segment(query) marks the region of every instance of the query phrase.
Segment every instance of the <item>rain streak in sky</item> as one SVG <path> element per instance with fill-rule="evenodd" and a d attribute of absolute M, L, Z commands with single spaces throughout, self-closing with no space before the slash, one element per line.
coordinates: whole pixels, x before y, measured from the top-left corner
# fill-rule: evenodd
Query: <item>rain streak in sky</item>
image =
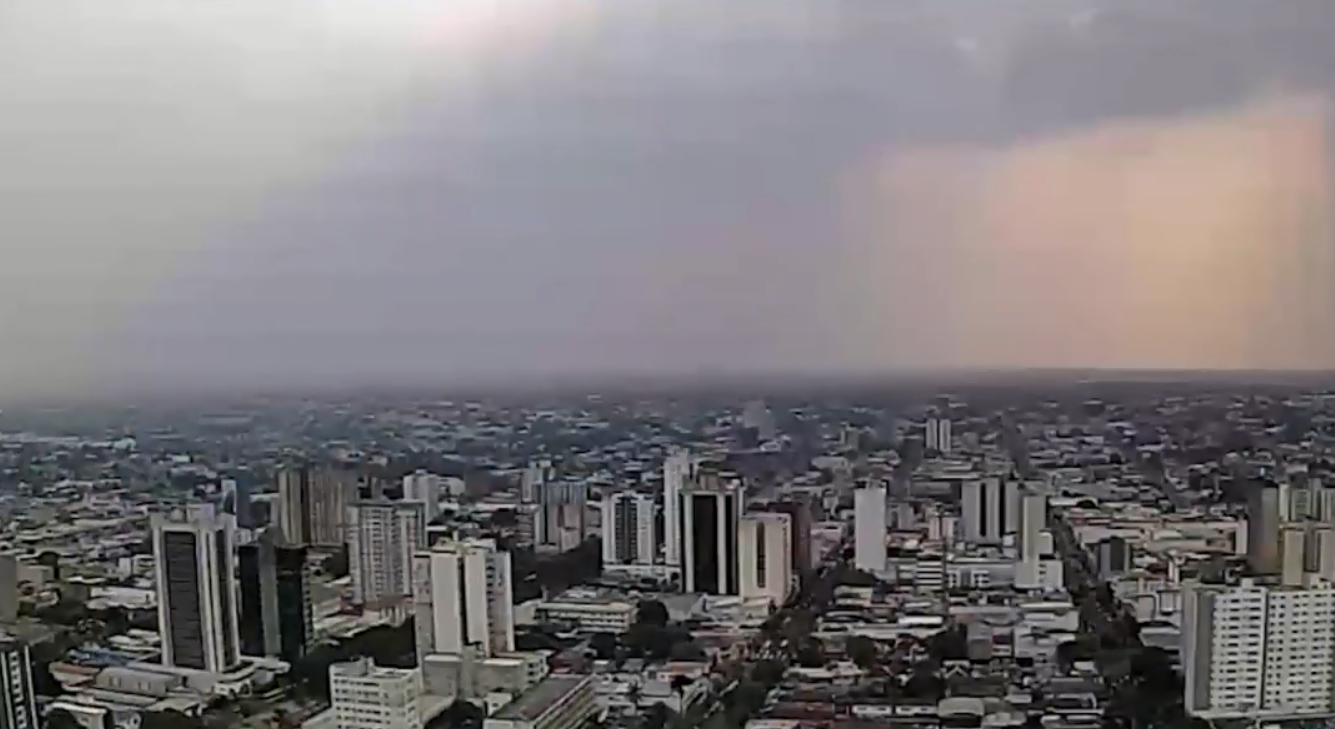
<path fill-rule="evenodd" d="M 1335 367 L 1335 242 L 1332 238 L 1331 94 L 1335 81 L 1335 4 L 1230 0 L 906 0 L 887 4 L 839 0 L 397 0 L 244 0 L 212 5 L 173 0 L 13 0 L 0 5 L 0 334 L 0 396 L 142 387 L 256 387 L 442 383 L 615 375 L 866 374 L 941 368 L 1053 367 L 1306 369 Z"/>

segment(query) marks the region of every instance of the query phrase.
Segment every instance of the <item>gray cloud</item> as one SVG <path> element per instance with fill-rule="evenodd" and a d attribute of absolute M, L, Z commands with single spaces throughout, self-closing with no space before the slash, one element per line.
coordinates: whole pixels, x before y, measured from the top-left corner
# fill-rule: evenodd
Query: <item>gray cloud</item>
<path fill-rule="evenodd" d="M 1326 3 L 1205 1 L 1171 3 L 942 0 L 901 3 L 732 0 L 646 3 L 468 0 L 458 10 L 419 0 L 243 0 L 206 9 L 176 0 L 18 0 L 0 7 L 0 234 L 9 260 L 0 276 L 0 332 L 8 341 L 1 388 L 111 388 L 131 381 L 188 385 L 286 385 L 612 372 L 803 371 L 1013 363 L 1013 355 L 953 341 L 924 319 L 927 296 L 956 297 L 956 281 L 924 282 L 921 270 L 954 270 L 939 248 L 904 231 L 854 225 L 883 203 L 859 189 L 868 162 L 925 148 L 988 149 L 1085 130 L 1122 118 L 1161 119 L 1237 106 L 1272 88 L 1325 96 L 1335 67 L 1335 16 Z M 867 319 L 894 319 L 900 342 L 869 347 Z M 905 294 L 871 297 L 868 286 Z M 1153 365 L 1153 351 L 1130 359 Z"/>

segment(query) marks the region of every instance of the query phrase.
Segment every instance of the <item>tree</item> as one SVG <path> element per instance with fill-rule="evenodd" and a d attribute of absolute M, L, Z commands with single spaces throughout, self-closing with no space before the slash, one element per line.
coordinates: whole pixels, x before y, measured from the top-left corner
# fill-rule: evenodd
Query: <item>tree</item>
<path fill-rule="evenodd" d="M 666 627 L 670 618 L 668 610 L 665 604 L 657 600 L 641 600 L 637 607 L 635 623 L 645 625 L 651 625 L 659 627 Z"/>
<path fill-rule="evenodd" d="M 685 691 L 693 682 L 692 678 L 679 674 L 673 677 L 671 681 L 671 690 L 677 695 L 679 700 L 684 696 Z"/>
<path fill-rule="evenodd" d="M 608 660 L 613 659 L 616 655 L 620 647 L 620 643 L 616 635 L 604 632 L 600 632 L 591 636 L 588 642 L 589 647 L 599 659 Z"/>
<path fill-rule="evenodd" d="M 641 729 L 665 729 L 668 725 L 672 718 L 672 713 L 667 707 L 660 703 L 655 703 L 646 710 L 640 724 Z"/>
<path fill-rule="evenodd" d="M 69 711 L 59 708 L 49 711 L 46 715 L 44 725 L 44 729 L 83 729 L 79 723 Z"/>
<path fill-rule="evenodd" d="M 752 670 L 752 678 L 759 683 L 767 687 L 772 687 L 781 682 L 787 671 L 786 666 L 780 661 L 770 659 L 759 662 Z"/>
<path fill-rule="evenodd" d="M 675 643 L 670 650 L 669 655 L 670 660 L 674 661 L 691 662 L 700 662 L 706 660 L 707 656 L 703 648 L 693 641 L 689 641 Z"/>
<path fill-rule="evenodd" d="M 845 651 L 851 661 L 863 669 L 868 670 L 878 664 L 878 649 L 875 641 L 864 635 L 854 635 L 849 637 L 846 643 Z"/>
<path fill-rule="evenodd" d="M 45 661 L 33 661 L 31 666 L 33 687 L 35 693 L 42 696 L 55 697 L 65 693 L 62 684 L 51 674 L 49 663 Z"/>
<path fill-rule="evenodd" d="M 437 721 L 432 722 L 432 729 L 481 729 L 485 721 L 486 713 L 482 708 L 468 701 L 457 699 L 442 712 Z"/>

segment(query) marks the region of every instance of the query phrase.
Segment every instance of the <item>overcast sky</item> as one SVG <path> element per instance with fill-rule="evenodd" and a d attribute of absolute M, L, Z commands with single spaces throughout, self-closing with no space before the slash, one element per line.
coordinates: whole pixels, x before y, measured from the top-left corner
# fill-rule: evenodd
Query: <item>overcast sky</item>
<path fill-rule="evenodd" d="M 176 0 L 10 0 L 0 5 L 0 395 L 162 386 L 260 386 L 419 383 L 600 374 L 859 373 L 942 367 L 1335 367 L 1335 303 L 1329 98 L 1335 71 L 1335 4 L 1302 0 L 895 0 L 394 0 L 244 0 L 207 4 Z"/>

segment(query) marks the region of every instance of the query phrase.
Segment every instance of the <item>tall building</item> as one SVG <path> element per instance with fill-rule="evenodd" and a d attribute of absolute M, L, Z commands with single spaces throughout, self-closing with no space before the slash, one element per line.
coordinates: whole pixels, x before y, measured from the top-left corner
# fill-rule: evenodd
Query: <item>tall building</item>
<path fill-rule="evenodd" d="M 724 480 L 717 474 L 703 474 L 689 484 L 678 498 L 678 528 L 681 538 L 682 586 L 685 592 L 718 595 L 738 595 L 740 587 L 737 571 L 738 535 L 739 522 L 744 509 L 744 499 L 740 484 L 733 480 Z"/>
<path fill-rule="evenodd" d="M 279 657 L 289 662 L 297 661 L 309 651 L 314 639 L 311 566 L 305 546 L 280 544 L 277 530 L 267 530 L 254 542 L 238 547 L 238 571 L 240 587 L 239 629 L 242 655 Z"/>
<path fill-rule="evenodd" d="M 211 504 L 191 506 L 168 514 L 156 514 L 151 518 L 156 572 L 160 631 L 162 638 L 162 660 L 165 665 L 217 673 L 224 672 L 239 664 L 239 649 L 237 613 L 234 604 L 236 593 L 234 554 L 234 516 L 217 513 Z"/>
<path fill-rule="evenodd" d="M 426 530 L 425 507 L 420 503 L 381 500 L 359 502 L 348 508 L 349 542 L 348 563 L 352 581 L 354 604 L 373 610 L 405 605 L 413 594 L 413 556 L 426 546 Z"/>
<path fill-rule="evenodd" d="M 624 492 L 606 496 L 602 502 L 602 543 L 604 564 L 624 564 L 651 565 L 655 563 L 658 551 L 656 534 L 657 510 L 654 498 L 648 495 L 629 492 Z"/>
<path fill-rule="evenodd" d="M 439 514 L 439 507 L 440 493 L 444 485 L 444 478 L 423 470 L 419 470 L 405 476 L 402 481 L 403 501 L 407 503 L 417 503 L 423 506 L 425 518 L 428 523 L 434 520 Z"/>
<path fill-rule="evenodd" d="M 1041 493 L 1030 492 L 1022 494 L 1020 507 L 1018 541 L 1021 562 L 1037 562 L 1043 555 L 1043 532 L 1047 527 L 1047 495 Z"/>
<path fill-rule="evenodd" d="M 1000 544 L 1007 534 L 1014 534 L 1019 531 L 1020 515 L 1020 489 L 1018 483 L 994 477 L 964 482 L 961 487 L 963 535 L 966 542 L 976 544 Z"/>
<path fill-rule="evenodd" d="M 329 669 L 331 706 L 336 729 L 423 729 L 421 700 L 424 692 L 421 669 L 402 669 L 377 666 L 371 658 L 361 657 L 349 662 L 332 664 Z"/>
<path fill-rule="evenodd" d="M 782 606 L 796 587 L 792 561 L 791 519 L 786 513 L 748 513 L 740 521 L 738 542 L 740 593 L 743 598 L 769 598 L 774 606 Z"/>
<path fill-rule="evenodd" d="M 513 598 L 510 554 L 500 551 L 492 540 L 442 541 L 417 554 L 414 566 L 414 592 L 415 621 L 419 657 L 435 654 L 460 655 L 472 649 L 479 657 L 514 652 L 514 633 Z"/>
<path fill-rule="evenodd" d="M 549 481 L 540 486 L 537 493 L 538 509 L 535 514 L 534 533 L 534 546 L 538 551 L 563 552 L 577 548 L 588 536 L 587 511 L 588 487 L 586 483 L 570 481 Z"/>
<path fill-rule="evenodd" d="M 19 614 L 20 593 L 19 586 L 19 565 L 17 553 L 11 552 L 0 552 L 0 623 L 12 623 L 18 620 Z"/>
<path fill-rule="evenodd" d="M 279 511 L 279 524 L 287 543 L 327 547 L 344 547 L 347 539 L 346 530 L 347 507 L 355 498 L 357 483 L 355 475 L 342 469 L 328 468 L 297 467 L 282 469 L 277 476 Z"/>
<path fill-rule="evenodd" d="M 1187 591 L 1183 615 L 1184 700 L 1188 714 L 1205 718 L 1259 717 L 1269 714 L 1292 716 L 1331 714 L 1335 708 L 1335 586 L 1321 583 L 1308 587 L 1265 587 L 1247 579 L 1237 586 L 1197 585 Z"/>
<path fill-rule="evenodd" d="M 770 504 L 768 510 L 788 515 L 790 519 L 792 540 L 791 550 L 794 575 L 799 587 L 814 568 L 812 553 L 812 528 L 813 518 L 811 502 L 804 494 L 790 499 Z"/>
<path fill-rule="evenodd" d="M 942 418 L 929 418 L 925 425 L 925 446 L 927 450 L 937 452 L 943 455 L 947 455 L 951 452 L 952 440 L 951 420 Z"/>
<path fill-rule="evenodd" d="M 1132 567 L 1132 547 L 1124 538 L 1113 536 L 1099 541 L 1094 544 L 1093 554 L 1098 576 L 1103 580 L 1111 580 L 1130 571 Z"/>
<path fill-rule="evenodd" d="M 30 651 L 26 644 L 0 631 L 0 729 L 39 729 L 37 704 L 32 680 Z"/>
<path fill-rule="evenodd" d="M 687 450 L 678 450 L 669 454 L 664 464 L 663 470 L 664 562 L 672 566 L 679 566 L 681 562 L 681 537 L 678 512 L 680 495 L 688 482 L 694 480 L 696 473 L 696 462 Z"/>
<path fill-rule="evenodd" d="M 882 483 L 864 485 L 854 491 L 854 565 L 856 569 L 872 573 L 880 573 L 886 571 L 887 561 L 886 539 L 888 534 L 887 523 L 887 489 Z"/>
<path fill-rule="evenodd" d="M 1255 574 L 1278 574 L 1281 568 L 1280 555 L 1281 494 L 1279 487 L 1271 482 L 1259 485 L 1254 485 L 1248 494 L 1247 503 L 1247 551 L 1248 565 Z"/>
<path fill-rule="evenodd" d="M 538 495 L 544 485 L 555 479 L 555 470 L 550 459 L 540 459 L 532 462 L 527 466 L 521 478 L 520 491 L 521 502 L 526 504 L 537 503 L 539 499 Z"/>

